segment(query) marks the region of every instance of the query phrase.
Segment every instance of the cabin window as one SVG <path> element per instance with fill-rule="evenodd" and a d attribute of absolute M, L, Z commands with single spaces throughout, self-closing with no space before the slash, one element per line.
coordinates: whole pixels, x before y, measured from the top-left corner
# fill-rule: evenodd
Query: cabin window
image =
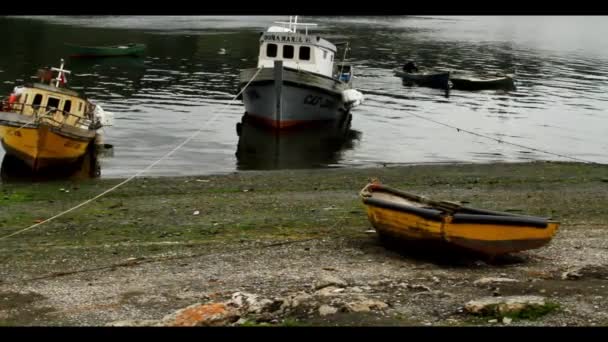
<path fill-rule="evenodd" d="M 79 102 L 79 106 L 78 111 L 80 114 L 82 111 L 82 104 L 83 106 L 82 102 Z"/>
<path fill-rule="evenodd" d="M 323 51 L 323 58 L 326 59 L 327 57 L 327 51 Z"/>
<path fill-rule="evenodd" d="M 294 56 L 294 46 L 290 45 L 284 45 L 283 48 L 283 58 L 290 59 L 292 59 Z"/>
<path fill-rule="evenodd" d="M 47 108 L 50 110 L 51 108 L 58 109 L 59 107 L 60 99 L 56 98 L 50 97 L 49 96 L 47 104 Z"/>
<path fill-rule="evenodd" d="M 41 94 L 36 94 L 34 97 L 32 105 L 34 108 L 38 108 L 41 105 L 43 97 Z"/>
<path fill-rule="evenodd" d="M 330 54 L 330 61 L 334 62 L 333 61 L 333 54 Z"/>
<path fill-rule="evenodd" d="M 303 46 L 299 48 L 299 59 L 302 60 L 310 60 L 310 47 Z"/>
<path fill-rule="evenodd" d="M 276 44 L 268 44 L 267 46 L 266 53 L 267 57 L 276 57 L 277 55 L 278 48 Z"/>
<path fill-rule="evenodd" d="M 63 107 L 63 111 L 66 113 L 69 113 L 71 109 L 71 100 L 66 100 Z"/>

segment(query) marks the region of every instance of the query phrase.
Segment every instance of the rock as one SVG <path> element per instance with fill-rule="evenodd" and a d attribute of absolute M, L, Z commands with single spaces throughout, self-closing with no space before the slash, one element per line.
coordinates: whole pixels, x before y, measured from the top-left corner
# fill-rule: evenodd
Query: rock
<path fill-rule="evenodd" d="M 201 211 L 197 210 L 193 212 L 193 216 L 194 214 L 195 216 L 200 214 L 200 212 Z"/>
<path fill-rule="evenodd" d="M 571 271 L 567 271 L 563 273 L 562 272 L 561 278 L 564 280 L 574 280 L 582 278 L 582 274 L 577 271 L 578 270 L 573 270 Z"/>
<path fill-rule="evenodd" d="M 352 302 L 345 304 L 345 308 L 347 312 L 368 312 L 372 310 L 379 310 L 388 307 L 386 303 L 376 300 L 365 298 L 361 300 L 356 302 Z"/>
<path fill-rule="evenodd" d="M 407 288 L 409 289 L 423 291 L 432 291 L 431 288 L 430 288 L 427 286 L 419 284 L 409 285 L 408 283 Z"/>
<path fill-rule="evenodd" d="M 204 304 L 198 303 L 179 310 L 172 314 L 168 315 L 163 318 L 162 323 L 165 326 L 179 326 L 183 327 L 190 326 L 224 326 L 237 321 L 240 317 L 239 311 L 223 303 L 218 303 Z"/>
<path fill-rule="evenodd" d="M 432 281 L 437 284 L 438 283 L 440 283 L 440 279 L 438 277 L 434 276 L 431 278 Z"/>
<path fill-rule="evenodd" d="M 391 283 L 391 280 L 389 279 L 384 279 L 375 281 L 369 283 L 369 285 L 374 286 L 380 286 L 387 285 Z"/>
<path fill-rule="evenodd" d="M 319 307 L 319 313 L 321 316 L 325 316 L 333 314 L 335 314 L 338 310 L 337 308 L 327 305 L 321 305 L 323 306 Z"/>
<path fill-rule="evenodd" d="M 321 277 L 316 283 L 314 287 L 315 291 L 329 286 L 346 287 L 347 286 L 347 282 L 342 279 L 332 275 L 328 275 L 326 274 Z"/>
<path fill-rule="evenodd" d="M 566 280 L 572 280 L 584 278 L 604 279 L 608 279 L 608 267 L 603 265 L 587 265 L 562 273 L 562 279 Z"/>
<path fill-rule="evenodd" d="M 280 310 L 294 309 L 305 304 L 313 299 L 314 298 L 310 295 L 305 293 L 301 293 L 297 294 L 281 300 L 283 302 L 280 307 Z"/>
<path fill-rule="evenodd" d="M 121 321 L 117 321 L 106 324 L 106 326 L 113 327 L 143 327 L 158 326 L 162 325 L 160 321 L 156 320 L 125 320 Z"/>
<path fill-rule="evenodd" d="M 414 298 L 430 296 L 436 296 L 442 298 L 453 298 L 455 295 L 451 293 L 438 290 L 434 290 L 436 291 L 432 291 L 418 292 L 413 295 Z"/>
<path fill-rule="evenodd" d="M 503 324 L 509 325 L 512 321 L 512 319 L 508 317 L 503 317 L 503 321 L 502 319 Z"/>
<path fill-rule="evenodd" d="M 483 277 L 473 282 L 474 285 L 479 286 L 501 283 L 513 283 L 518 282 L 518 280 L 510 278 L 496 277 Z"/>
<path fill-rule="evenodd" d="M 274 301 L 267 299 L 259 299 L 257 295 L 241 292 L 237 292 L 232 295 L 230 303 L 231 304 L 242 311 L 249 313 L 260 313 L 270 311 L 271 306 L 275 305 L 277 309 L 280 307 L 280 303 L 278 306 Z"/>
<path fill-rule="evenodd" d="M 256 317 L 256 321 L 259 322 L 270 322 L 276 318 L 271 314 L 266 312 L 267 313 L 258 314 Z"/>
<path fill-rule="evenodd" d="M 352 287 L 350 290 L 353 292 L 357 293 L 361 293 L 364 292 L 362 288 L 358 287 Z"/>
<path fill-rule="evenodd" d="M 487 323 L 496 323 L 499 321 L 496 319 L 492 319 L 487 321 L 489 322 Z"/>
<path fill-rule="evenodd" d="M 516 314 L 526 309 L 533 308 L 544 307 L 546 304 L 545 298 L 540 296 L 508 296 L 504 297 L 487 297 L 477 300 L 470 301 L 466 303 L 464 308 L 468 313 L 486 315 L 496 315 L 494 314 L 507 315 Z"/>
<path fill-rule="evenodd" d="M 341 292 L 345 290 L 344 289 L 332 286 L 327 286 L 329 287 L 325 287 L 315 292 L 315 295 L 324 296 L 331 296 L 336 295 Z"/>

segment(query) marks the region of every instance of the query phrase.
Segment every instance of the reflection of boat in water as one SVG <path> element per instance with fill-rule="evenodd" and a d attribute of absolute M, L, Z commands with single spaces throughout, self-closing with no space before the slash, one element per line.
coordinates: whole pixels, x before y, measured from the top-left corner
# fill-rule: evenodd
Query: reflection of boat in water
<path fill-rule="evenodd" d="M 342 152 L 353 147 L 355 141 L 359 139 L 360 133 L 350 129 L 348 122 L 344 125 L 329 124 L 321 125 L 318 129 L 278 132 L 250 121 L 244 114 L 242 122 L 237 124 L 237 131 L 239 138 L 236 154 L 237 160 L 237 168 L 241 170 L 314 168 L 325 167 L 339 162 Z"/>
<path fill-rule="evenodd" d="M 66 80 L 65 74 L 70 72 L 63 69 L 63 59 L 61 67 L 48 70 L 40 70 L 41 83 L 35 83 L 16 88 L 9 98 L 1 102 L 2 107 L 0 111 L 0 137 L 2 145 L 7 153 L 20 159 L 28 165 L 34 172 L 55 165 L 64 165 L 80 162 L 90 146 L 100 137 L 96 131 L 105 125 L 111 124 L 111 113 L 106 112 L 98 105 L 90 101 L 82 95 L 72 90 L 62 87 Z M 53 79 L 52 71 L 58 71 L 57 79 Z"/>
<path fill-rule="evenodd" d="M 94 57 L 83 59 L 71 59 L 70 61 L 73 70 L 79 69 L 83 69 L 91 68 L 96 65 L 111 68 L 115 67 L 130 71 L 142 69 L 147 67 L 145 63 L 145 59 L 140 57 L 132 56 L 118 56 L 110 59 L 106 58 L 98 58 Z"/>
<path fill-rule="evenodd" d="M 276 128 L 287 128 L 317 125 L 331 121 L 343 120 L 349 115 L 350 109 L 361 103 L 363 97 L 361 93 L 352 88 L 352 65 L 336 64 L 337 50 L 335 45 L 317 35 L 308 35 L 308 27 L 316 24 L 297 23 L 297 15 L 295 21 L 286 23 L 287 27 L 272 26 L 261 35 L 259 57 L 257 67 L 242 70 L 240 74 L 240 87 L 244 87 L 247 83 L 251 82 L 242 95 L 247 115 L 265 125 Z M 343 60 L 349 47 L 346 47 L 342 58 Z"/>
<path fill-rule="evenodd" d="M 454 75 L 449 79 L 452 83 L 452 89 L 459 90 L 467 90 L 471 91 L 480 90 L 516 90 L 516 88 L 513 76 L 509 75 L 495 76 L 478 76 Z"/>
<path fill-rule="evenodd" d="M 444 243 L 490 256 L 494 256 L 542 247 L 550 242 L 559 226 L 558 222 L 539 217 L 526 216 L 466 207 L 455 202 L 441 201 L 434 201 L 427 198 L 388 187 L 376 182 L 367 185 L 360 193 L 366 207 L 368 218 L 381 238 L 387 242 L 398 241 L 412 243 L 419 246 L 424 243 L 439 245 Z"/>
<path fill-rule="evenodd" d="M 132 43 L 120 45 L 108 46 L 84 46 L 66 43 L 70 50 L 70 57 L 104 57 L 127 56 L 138 56 L 144 53 L 146 46 L 145 44 L 136 43 Z"/>

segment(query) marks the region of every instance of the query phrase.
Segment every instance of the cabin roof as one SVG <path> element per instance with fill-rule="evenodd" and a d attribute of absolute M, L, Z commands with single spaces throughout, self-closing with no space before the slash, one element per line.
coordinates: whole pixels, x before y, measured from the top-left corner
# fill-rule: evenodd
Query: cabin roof
<path fill-rule="evenodd" d="M 297 33 L 289 32 L 269 32 L 267 31 L 262 34 L 260 38 L 260 42 L 279 43 L 290 43 L 307 45 L 311 45 L 321 47 L 329 50 L 335 53 L 337 50 L 335 45 L 317 35 L 309 35 Z"/>
<path fill-rule="evenodd" d="M 29 87 L 43 90 L 51 92 L 59 93 L 63 95 L 78 97 L 84 100 L 85 100 L 85 96 L 73 90 L 68 89 L 64 88 L 60 88 L 40 83 L 34 83 L 26 86 Z"/>

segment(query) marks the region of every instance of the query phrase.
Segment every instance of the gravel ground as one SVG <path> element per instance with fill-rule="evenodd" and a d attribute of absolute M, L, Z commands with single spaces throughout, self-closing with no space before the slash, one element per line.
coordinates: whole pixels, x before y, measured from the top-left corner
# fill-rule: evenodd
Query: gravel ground
<path fill-rule="evenodd" d="M 241 190 L 243 181 L 258 189 L 275 177 L 276 189 L 256 194 L 254 199 L 272 198 L 273 203 L 298 204 L 293 219 L 319 215 L 305 234 L 299 229 L 278 229 L 286 224 L 278 219 L 283 211 L 259 213 L 268 220 L 255 222 L 240 235 L 219 232 L 210 239 L 167 235 L 158 240 L 133 239 L 121 242 L 100 240 L 99 236 L 78 243 L 65 238 L 52 240 L 57 229 L 78 219 L 59 221 L 40 237 L 32 237 L 29 244 L 7 239 L 1 246 L 0 287 L 0 325 L 43 325 L 98 326 L 125 320 L 158 320 L 175 311 L 193 304 L 225 301 L 235 292 L 251 293 L 272 300 L 300 296 L 306 304 L 292 306 L 293 310 L 244 317 L 252 324 L 291 325 L 472 325 L 605 326 L 608 322 L 608 245 L 605 207 L 608 202 L 608 184 L 602 178 L 606 168 L 560 163 L 560 171 L 553 175 L 545 169 L 555 165 L 524 165 L 508 167 L 526 170 L 502 186 L 494 184 L 486 166 L 449 166 L 396 168 L 334 171 L 312 195 L 303 185 L 319 176 L 313 171 L 213 176 L 210 181 Z M 473 256 L 433 250 L 411 253 L 398 246 L 384 246 L 371 229 L 354 191 L 343 191 L 340 180 L 346 177 L 360 180 L 369 173 L 390 179 L 406 172 L 411 175 L 404 182 L 426 194 L 448 198 L 454 193 L 466 198 L 478 198 L 474 203 L 493 210 L 508 205 L 536 213 L 551 209 L 563 223 L 556 237 L 545 247 L 499 258 L 491 263 Z M 468 314 L 462 309 L 467 302 L 488 296 L 501 297 L 513 295 L 537 295 L 556 305 L 556 309 L 542 316 L 508 322 Z M 230 218 L 234 224 L 251 217 L 234 210 L 233 206 L 250 199 L 237 200 L 214 214 Z M 387 305 L 358 310 L 344 309 L 361 300 L 373 300 Z M 184 186 L 184 178 L 151 180 L 168 188 Z M 137 200 L 151 195 L 143 190 L 134 195 L 129 214 L 139 216 Z M 160 213 L 185 197 L 167 197 L 165 204 L 156 208 Z M 28 188 L 28 185 L 4 185 L 4 192 L 13 194 Z M 417 179 L 411 174 L 430 170 L 437 176 Z M 512 279 L 479 284 L 474 282 L 485 277 Z M 459 185 L 458 177 L 469 177 L 476 172 L 474 187 L 467 181 Z M 435 184 L 443 176 L 452 184 L 449 188 Z M 299 181 L 290 186 L 283 185 L 281 177 Z M 213 196 L 220 196 L 233 190 L 215 190 Z M 98 216 L 96 225 L 108 225 L 104 218 Z M 157 215 L 154 220 L 169 220 L 163 215 Z M 13 215 L 4 212 L 4 223 Z M 100 186 L 94 182 L 81 188 Z M 27 201 L 13 207 L 27 206 Z"/>

